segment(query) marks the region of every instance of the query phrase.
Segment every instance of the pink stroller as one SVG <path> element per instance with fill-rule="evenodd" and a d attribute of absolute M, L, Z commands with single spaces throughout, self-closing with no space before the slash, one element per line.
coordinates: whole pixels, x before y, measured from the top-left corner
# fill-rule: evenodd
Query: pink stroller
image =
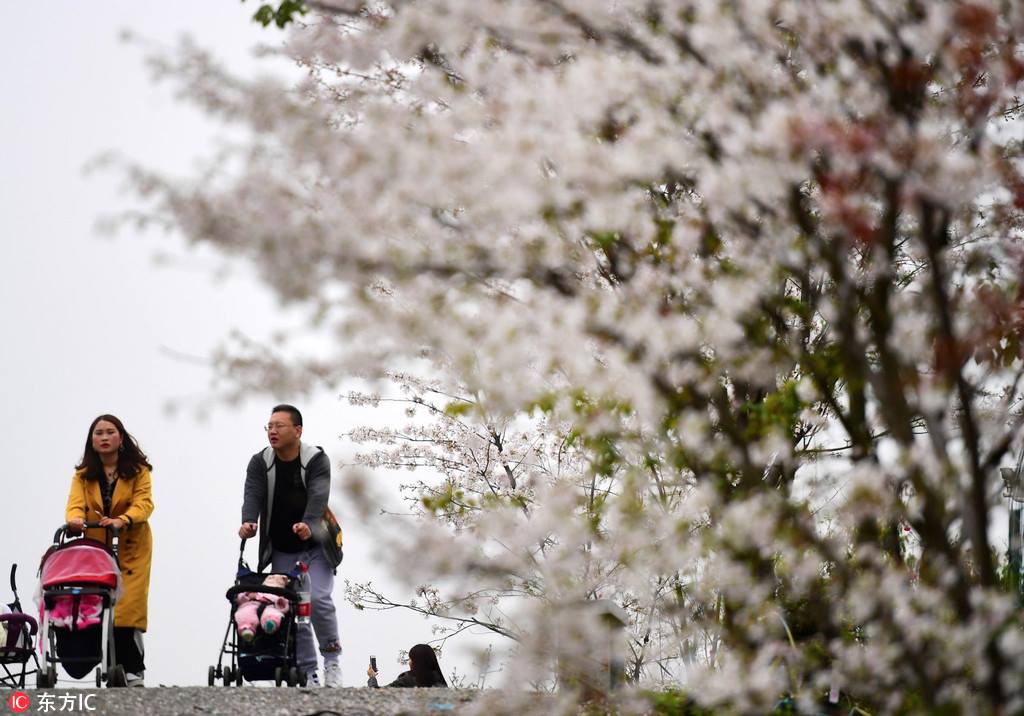
<path fill-rule="evenodd" d="M 81 679 L 95 667 L 96 686 L 100 687 L 104 681 L 111 687 L 126 686 L 125 670 L 116 660 L 113 632 L 113 616 L 114 606 L 122 591 L 122 580 L 117 557 L 117 530 L 112 530 L 115 538 L 112 549 L 99 541 L 82 537 L 73 539 L 66 524 L 55 532 L 53 544 L 42 557 L 36 600 L 40 608 L 40 646 L 43 667 L 37 675 L 37 688 L 51 688 L 56 685 L 56 664 L 60 663 L 71 678 Z M 98 523 L 86 523 L 87 528 L 101 527 Z"/>

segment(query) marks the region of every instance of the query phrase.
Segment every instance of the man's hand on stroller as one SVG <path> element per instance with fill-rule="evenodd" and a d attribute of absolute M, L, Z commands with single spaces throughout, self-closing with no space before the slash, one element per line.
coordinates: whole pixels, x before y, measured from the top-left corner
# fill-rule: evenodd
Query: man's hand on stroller
<path fill-rule="evenodd" d="M 307 524 L 303 522 L 293 524 L 293 532 L 302 540 L 308 540 L 311 536 L 311 529 Z"/>
<path fill-rule="evenodd" d="M 241 525 L 238 533 L 240 538 L 246 539 L 256 536 L 258 524 L 254 522 L 246 522 Z"/>

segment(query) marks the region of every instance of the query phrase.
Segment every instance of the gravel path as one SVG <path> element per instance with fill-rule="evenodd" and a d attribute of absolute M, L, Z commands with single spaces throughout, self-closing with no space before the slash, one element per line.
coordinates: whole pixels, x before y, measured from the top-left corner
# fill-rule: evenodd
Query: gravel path
<path fill-rule="evenodd" d="M 340 689 L 167 687 L 163 688 L 86 690 L 82 689 L 25 690 L 32 703 L 25 714 L 89 714 L 96 716 L 235 716 L 242 714 L 257 714 L 261 716 L 307 716 L 323 712 L 352 716 L 454 716 L 467 711 L 466 707 L 479 692 L 472 690 L 440 689 L 388 689 L 344 688 Z M 0 704 L 0 713 L 15 713 L 10 707 L 11 690 L 0 690 L 3 700 Z"/>

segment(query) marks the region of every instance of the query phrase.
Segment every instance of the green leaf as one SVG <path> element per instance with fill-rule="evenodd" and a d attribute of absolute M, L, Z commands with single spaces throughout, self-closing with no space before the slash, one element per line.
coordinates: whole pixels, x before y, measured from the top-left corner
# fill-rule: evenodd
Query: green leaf
<path fill-rule="evenodd" d="M 454 417 L 465 415 L 472 411 L 472 404 L 462 401 L 453 401 L 444 406 L 444 414 Z"/>
<path fill-rule="evenodd" d="M 276 9 L 272 3 L 263 3 L 253 15 L 253 20 L 266 27 L 272 22 L 282 29 L 295 19 L 295 15 L 304 15 L 308 10 L 301 0 L 283 0 Z"/>
<path fill-rule="evenodd" d="M 265 27 L 269 25 L 274 19 L 274 11 L 271 5 L 262 5 L 253 16 L 253 20 L 259 23 Z"/>

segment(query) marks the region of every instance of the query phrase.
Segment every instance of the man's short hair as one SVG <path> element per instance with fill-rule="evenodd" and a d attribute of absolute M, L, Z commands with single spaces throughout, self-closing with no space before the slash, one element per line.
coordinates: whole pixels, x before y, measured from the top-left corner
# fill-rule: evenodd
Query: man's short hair
<path fill-rule="evenodd" d="M 273 407 L 271 413 L 282 412 L 286 412 L 290 415 L 293 425 L 298 426 L 303 426 L 303 421 L 302 416 L 299 410 L 295 407 L 289 404 L 280 404 Z"/>

